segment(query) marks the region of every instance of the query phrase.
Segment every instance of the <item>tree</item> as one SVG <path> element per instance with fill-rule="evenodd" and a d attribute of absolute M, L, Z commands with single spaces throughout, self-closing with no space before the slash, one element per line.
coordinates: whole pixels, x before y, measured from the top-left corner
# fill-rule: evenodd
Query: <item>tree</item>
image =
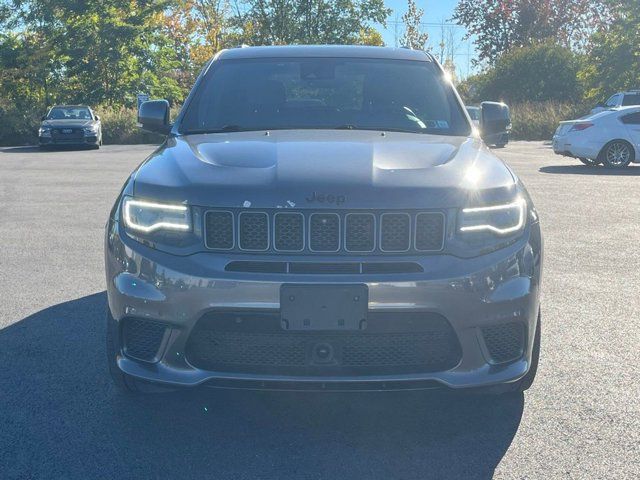
<path fill-rule="evenodd" d="M 384 0 L 246 0 L 246 11 L 237 15 L 236 23 L 242 30 L 247 43 L 254 45 L 313 44 L 352 44 L 371 38 L 371 22 L 385 25 L 390 11 L 384 5 Z M 363 38 L 362 31 L 369 32 Z"/>
<path fill-rule="evenodd" d="M 607 0 L 460 0 L 454 12 L 453 20 L 467 28 L 469 36 L 476 36 L 475 42 L 479 55 L 479 61 L 494 64 L 502 54 L 514 48 L 528 46 L 542 41 L 551 40 L 564 47 L 580 49 L 586 47 L 592 33 L 606 26 L 610 18 L 610 11 Z"/>
<path fill-rule="evenodd" d="M 592 48 L 584 67 L 579 76 L 586 86 L 586 97 L 590 100 L 602 99 L 615 92 L 633 88 L 640 88 L 640 3 L 636 0 L 613 0 L 610 5 L 615 14 L 615 18 L 606 31 L 595 33 L 592 39 Z"/>
<path fill-rule="evenodd" d="M 177 53 L 166 48 L 166 37 L 161 34 L 163 12 L 167 9 L 169 0 L 150 2 L 146 0 L 85 0 L 81 2 L 73 0 L 0 0 L 4 6 L 11 4 L 10 14 L 3 13 L 0 18 L 18 39 L 18 48 L 27 51 L 40 50 L 29 55 L 29 59 L 39 61 L 31 73 L 30 97 L 40 91 L 46 105 L 38 105 L 41 109 L 52 102 L 105 103 L 115 105 L 134 104 L 137 91 L 182 100 L 186 90 L 166 73 L 177 67 Z M 0 87 L 7 96 L 15 98 L 20 93 L 6 87 L 6 79 Z M 18 77 L 28 71 L 27 65 L 16 67 Z M 0 43 L 0 50 L 10 48 L 10 44 Z M 35 43 L 29 39 L 38 39 Z"/>
<path fill-rule="evenodd" d="M 424 14 L 424 10 L 417 7 L 415 0 L 408 0 L 408 7 L 406 12 L 402 16 L 402 21 L 405 26 L 405 31 L 402 37 L 401 42 L 402 45 L 413 49 L 425 50 L 429 36 L 427 32 L 422 32 L 420 26 Z"/>
<path fill-rule="evenodd" d="M 581 100 L 582 90 L 577 75 L 581 67 L 581 57 L 570 50 L 550 42 L 524 47 L 516 48 L 501 56 L 494 67 L 479 75 L 466 79 L 464 90 L 469 92 L 469 100 L 477 101 L 490 100 L 503 100 L 509 102 L 540 101 L 555 100 L 565 102 Z"/>

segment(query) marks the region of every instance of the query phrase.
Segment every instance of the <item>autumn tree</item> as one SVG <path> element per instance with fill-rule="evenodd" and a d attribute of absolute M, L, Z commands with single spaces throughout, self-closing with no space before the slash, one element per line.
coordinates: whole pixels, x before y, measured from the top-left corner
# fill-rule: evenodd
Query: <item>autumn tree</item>
<path fill-rule="evenodd" d="M 406 12 L 402 16 L 402 21 L 405 26 L 405 30 L 401 40 L 401 45 L 414 49 L 418 49 L 422 50 L 426 49 L 426 45 L 429 37 L 428 32 L 421 32 L 421 24 L 424 11 L 422 8 L 418 8 L 414 0 L 408 0 L 408 7 Z"/>
<path fill-rule="evenodd" d="M 581 49 L 587 45 L 593 33 L 607 24 L 610 18 L 610 10 L 607 0 L 460 0 L 454 12 L 453 20 L 467 28 L 469 36 L 474 36 L 480 62 L 494 63 L 504 53 L 513 48 L 527 46 L 542 41 L 550 40 L 564 47 Z"/>
<path fill-rule="evenodd" d="M 247 43 L 254 45 L 311 44 L 346 44 L 369 43 L 373 37 L 377 43 L 381 40 L 372 35 L 373 30 L 370 23 L 385 25 L 390 12 L 385 6 L 383 0 L 246 0 L 244 12 L 237 14 L 237 23 L 244 32 Z"/>

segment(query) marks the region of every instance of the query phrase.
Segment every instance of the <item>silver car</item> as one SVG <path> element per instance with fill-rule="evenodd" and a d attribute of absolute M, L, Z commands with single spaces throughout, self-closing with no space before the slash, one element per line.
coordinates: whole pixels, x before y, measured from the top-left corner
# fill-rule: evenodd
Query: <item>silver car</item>
<path fill-rule="evenodd" d="M 271 389 L 344 390 L 422 389 L 436 388 L 498 392 L 526 390 L 534 381 L 540 349 L 540 286 L 542 262 L 542 239 L 536 211 L 522 182 L 476 136 L 460 98 L 433 56 L 420 51 L 375 47 L 244 47 L 222 51 L 204 68 L 174 124 L 169 124 L 169 104 L 161 99 L 142 104 L 138 118 L 144 129 L 167 134 L 167 140 L 129 176 L 106 223 L 105 254 L 108 298 L 107 323 L 108 363 L 116 384 L 130 392 L 200 386 Z M 486 114 L 497 133 L 508 125 L 508 112 L 498 104 L 488 104 Z"/>

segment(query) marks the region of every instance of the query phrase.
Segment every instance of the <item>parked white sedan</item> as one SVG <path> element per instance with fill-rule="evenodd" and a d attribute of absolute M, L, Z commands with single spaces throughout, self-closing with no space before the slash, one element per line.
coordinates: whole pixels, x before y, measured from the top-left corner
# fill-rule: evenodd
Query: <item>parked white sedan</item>
<path fill-rule="evenodd" d="M 594 166 L 601 163 L 605 166 L 611 168 L 624 168 L 632 162 L 640 162 L 640 106 L 633 106 L 607 110 L 581 119 L 561 122 L 553 138 L 553 149 L 556 154 L 577 158 L 586 165 Z"/>

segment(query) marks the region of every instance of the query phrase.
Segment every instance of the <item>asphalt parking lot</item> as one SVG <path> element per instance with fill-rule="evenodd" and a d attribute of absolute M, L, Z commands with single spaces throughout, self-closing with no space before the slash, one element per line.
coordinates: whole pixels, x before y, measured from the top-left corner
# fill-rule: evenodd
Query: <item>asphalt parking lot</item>
<path fill-rule="evenodd" d="M 152 151 L 152 146 L 107 146 L 98 151 L 41 152 L 32 148 L 0 148 L 0 479 L 73 478 L 357 479 L 496 478 L 639 478 L 640 469 L 640 166 L 617 172 L 583 166 L 577 161 L 556 156 L 542 143 L 516 142 L 496 152 L 523 178 L 539 210 L 546 242 L 543 294 L 543 339 L 541 365 L 535 385 L 524 395 L 503 398 L 457 397 L 422 392 L 328 394 L 201 391 L 137 398 L 122 396 L 113 389 L 105 365 L 103 312 L 106 300 L 102 259 L 102 230 L 111 204 L 130 171 Z"/>

